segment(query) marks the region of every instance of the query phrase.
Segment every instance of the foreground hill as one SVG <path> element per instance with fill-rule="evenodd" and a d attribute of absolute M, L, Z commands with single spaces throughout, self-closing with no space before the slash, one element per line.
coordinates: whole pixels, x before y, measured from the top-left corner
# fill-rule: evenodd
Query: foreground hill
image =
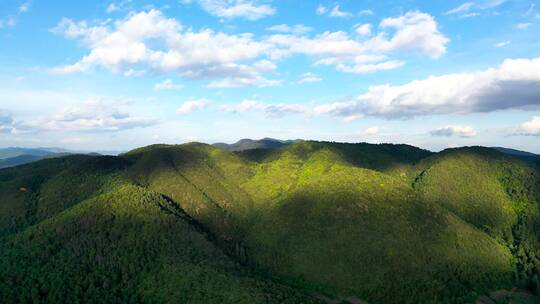
<path fill-rule="evenodd" d="M 448 150 L 436 154 L 407 145 L 344 144 L 306 141 L 271 149 L 258 149 L 233 152 L 204 144 L 158 145 L 137 149 L 117 157 L 71 156 L 0 171 L 0 229 L 6 244 L 1 250 L 0 292 L 24 301 L 21 295 L 30 295 L 51 301 L 76 286 L 52 289 L 47 283 L 55 277 L 59 287 L 66 280 L 81 280 L 78 295 L 148 302 L 235 303 L 245 299 L 245 303 L 304 303 L 315 300 L 381 303 L 464 303 L 494 290 L 518 287 L 537 292 L 539 279 L 538 234 L 540 191 L 540 174 L 536 165 L 486 148 L 465 148 Z M 120 277 L 107 283 L 108 291 L 96 292 L 99 277 Z"/>

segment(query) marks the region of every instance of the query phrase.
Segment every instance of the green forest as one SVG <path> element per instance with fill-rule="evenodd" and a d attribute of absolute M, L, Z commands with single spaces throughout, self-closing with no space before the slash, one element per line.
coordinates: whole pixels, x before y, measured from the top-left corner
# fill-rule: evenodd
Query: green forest
<path fill-rule="evenodd" d="M 408 145 L 295 141 L 276 147 L 235 150 L 198 143 L 147 146 L 116 156 L 67 155 L 0 170 L 0 298 L 3 303 L 412 303 L 539 303 L 540 283 L 540 169 L 539 163 L 482 147 L 454 148 L 435 153 Z"/>

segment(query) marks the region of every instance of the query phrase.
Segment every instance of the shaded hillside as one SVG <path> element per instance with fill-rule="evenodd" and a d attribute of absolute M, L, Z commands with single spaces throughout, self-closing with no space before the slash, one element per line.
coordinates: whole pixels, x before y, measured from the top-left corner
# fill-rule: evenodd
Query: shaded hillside
<path fill-rule="evenodd" d="M 6 238 L 0 248 L 0 293 L 5 303 L 28 302 L 72 303 L 80 301 L 98 303 L 141 302 L 164 303 L 317 303 L 308 297 L 292 289 L 248 274 L 240 268 L 209 241 L 178 208 L 158 194 L 136 186 L 121 185 L 105 193 L 85 201 L 15 235 Z"/>
<path fill-rule="evenodd" d="M 17 156 L 3 159 L 0 159 L 0 169 L 10 167 L 16 166 L 32 162 L 43 158 L 41 156 L 27 155 L 21 155 Z"/>
<path fill-rule="evenodd" d="M 128 274 L 134 279 L 109 282 L 108 286 L 128 290 L 140 300 L 160 302 L 165 297 L 198 303 L 218 300 L 224 303 L 236 303 L 246 291 L 252 303 L 282 302 L 305 303 L 304 292 L 335 300 L 360 299 L 373 303 L 464 303 L 496 289 L 519 287 L 535 291 L 538 287 L 538 235 L 540 192 L 540 174 L 534 165 L 486 148 L 451 149 L 436 154 L 407 145 L 345 144 L 307 141 L 271 149 L 256 149 L 234 152 L 204 144 L 156 145 L 140 148 L 116 157 L 73 156 L 0 171 L 0 192 L 7 194 L 0 206 L 0 227 L 11 245 L 1 250 L 10 255 L 4 263 L 17 265 L 18 270 L 10 268 L 3 274 L 11 279 L 14 273 L 20 278 L 28 276 L 28 269 L 41 269 L 45 255 L 29 256 L 17 264 L 14 257 L 46 239 L 52 241 L 66 260 L 74 261 L 79 255 L 91 260 L 105 251 L 114 263 L 138 263 L 139 257 L 149 256 L 144 267 Z M 210 246 L 221 252 L 223 263 L 207 267 L 186 257 L 198 253 L 208 256 L 200 247 Z M 65 237 L 57 231 L 75 229 L 78 235 L 87 235 L 80 253 L 66 249 L 73 236 Z M 181 237 L 187 229 L 203 236 L 208 245 L 192 244 L 188 255 Z M 207 286 L 189 272 L 192 267 L 180 267 L 170 261 L 176 259 L 197 264 L 205 270 L 193 270 L 204 277 L 213 272 Z M 120 247 L 108 248 L 102 236 L 121 232 L 136 239 L 104 239 Z M 166 227 L 136 224 L 146 212 L 153 222 L 167 221 Z M 87 229 L 78 220 L 98 211 L 103 216 L 90 216 L 93 226 Z M 66 276 L 55 270 L 61 262 L 53 259 L 51 271 L 64 281 Z M 125 214 L 135 212 L 124 225 L 113 207 Z M 169 292 L 168 281 L 177 282 L 179 293 Z M 177 214 L 174 218 L 156 211 L 156 206 Z M 188 286 L 200 286 L 202 292 L 181 292 Z M 161 282 L 164 286 L 142 284 L 140 280 Z M 31 279 L 20 288 L 34 288 L 36 283 Z M 126 248 L 138 248 L 124 258 L 122 253 Z M 92 276 L 111 275 L 104 270 Z M 152 234 L 140 230 L 152 226 Z M 170 253 L 177 244 L 183 249 Z M 230 280 L 232 296 L 226 287 Z M 268 300 L 257 297 L 263 292 Z M 125 300 L 122 291 L 117 299 Z"/>
<path fill-rule="evenodd" d="M 540 163 L 540 155 L 524 151 L 500 147 L 493 147 L 493 149 L 497 150 L 500 152 L 526 160 Z"/>

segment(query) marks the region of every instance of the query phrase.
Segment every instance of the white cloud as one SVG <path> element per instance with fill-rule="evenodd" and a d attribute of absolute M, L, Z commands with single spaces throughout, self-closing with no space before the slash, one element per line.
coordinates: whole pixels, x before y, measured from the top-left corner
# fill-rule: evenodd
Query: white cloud
<path fill-rule="evenodd" d="M 269 31 L 271 31 L 284 33 L 303 34 L 311 31 L 313 29 L 310 27 L 308 27 L 302 24 L 298 24 L 296 25 L 290 26 L 286 24 L 277 24 L 266 29 Z"/>
<path fill-rule="evenodd" d="M 434 136 L 443 136 L 447 137 L 458 136 L 463 138 L 467 138 L 476 136 L 477 134 L 476 130 L 473 128 L 468 126 L 451 125 L 431 131 L 430 134 Z"/>
<path fill-rule="evenodd" d="M 534 116 L 531 120 L 526 122 L 522 124 L 516 129 L 515 134 L 519 135 L 540 136 L 540 116 Z"/>
<path fill-rule="evenodd" d="M 18 9 L 19 14 L 25 13 L 29 11 L 31 2 L 26 2 L 22 4 L 21 4 Z"/>
<path fill-rule="evenodd" d="M 353 15 L 349 12 L 343 11 L 341 10 L 339 5 L 336 4 L 329 13 L 328 15 L 331 17 L 339 17 L 341 18 L 350 17 Z"/>
<path fill-rule="evenodd" d="M 129 7 L 126 7 L 133 1 L 131 0 L 123 0 L 121 1 L 116 2 L 112 2 L 107 6 L 106 11 L 106 13 L 110 14 L 116 12 L 129 9 Z"/>
<path fill-rule="evenodd" d="M 354 73 L 366 73 L 397 68 L 403 65 L 403 61 L 388 59 L 387 54 L 399 51 L 416 51 L 433 58 L 438 58 L 446 52 L 446 45 L 450 40 L 438 31 L 437 23 L 431 15 L 419 12 L 409 12 L 399 17 L 382 19 L 379 27 L 384 30 L 368 40 L 359 40 L 352 38 L 346 33 L 341 31 L 335 32 L 325 32 L 314 37 L 301 37 L 294 35 L 286 35 L 280 34 L 269 37 L 267 41 L 276 46 L 279 56 L 294 54 L 304 54 L 317 58 L 316 64 L 323 65 L 334 65 L 340 71 Z M 385 31 L 392 30 L 394 34 L 391 36 Z"/>
<path fill-rule="evenodd" d="M 106 11 L 108 13 L 112 13 L 119 10 L 120 8 L 115 4 L 117 3 L 112 3 L 107 6 Z"/>
<path fill-rule="evenodd" d="M 318 5 L 317 9 L 316 10 L 317 15 L 323 15 L 329 10 L 323 5 Z"/>
<path fill-rule="evenodd" d="M 501 5 L 507 1 L 505 0 L 480 0 L 482 1 L 470 2 L 466 2 L 456 7 L 449 10 L 444 13 L 446 15 L 460 14 L 460 18 L 466 18 L 478 16 L 481 14 L 477 12 L 470 12 L 473 10 L 484 10 L 494 8 Z"/>
<path fill-rule="evenodd" d="M 274 15 L 276 11 L 274 7 L 266 4 L 257 4 L 257 1 L 243 0 L 198 0 L 199 5 L 210 14 L 222 18 L 244 18 L 248 20 L 257 20 L 269 16 Z"/>
<path fill-rule="evenodd" d="M 216 78 L 221 78 L 223 79 L 210 82 L 207 86 L 209 88 L 232 88 L 246 86 L 268 87 L 280 85 L 282 80 L 277 80 L 267 79 L 259 75 L 261 74 L 274 71 L 277 67 L 274 63 L 268 60 L 261 60 L 256 62 L 255 62 L 250 66 L 232 64 L 208 71 L 205 73 L 217 76 Z"/>
<path fill-rule="evenodd" d="M 477 5 L 480 9 L 488 9 L 497 7 L 503 4 L 509 0 L 480 0 Z"/>
<path fill-rule="evenodd" d="M 395 50 L 399 49 L 404 50 L 408 49 L 420 51 L 422 53 L 433 58 L 437 58 L 443 55 L 446 51 L 446 45 L 450 40 L 438 31 L 438 26 L 433 16 L 428 14 L 416 11 L 417 12 L 409 12 L 402 16 L 394 18 L 387 18 L 382 21 L 380 25 L 383 28 L 391 28 L 397 31 L 391 39 L 387 40 L 380 36 L 372 42 L 379 45 L 378 47 L 384 50 Z"/>
<path fill-rule="evenodd" d="M 510 44 L 512 42 L 508 41 L 504 41 L 500 42 L 496 44 L 495 43 L 495 47 L 500 48 L 504 47 Z"/>
<path fill-rule="evenodd" d="M 233 104 L 221 105 L 219 108 L 221 111 L 235 113 L 241 113 L 253 111 L 257 111 L 262 112 L 267 116 L 273 118 L 279 118 L 285 115 L 290 114 L 304 114 L 309 113 L 309 109 L 306 106 L 298 104 L 286 104 L 282 103 L 276 104 L 268 104 L 253 100 L 246 99 L 237 104 Z"/>
<path fill-rule="evenodd" d="M 279 24 L 271 29 L 290 32 L 277 34 L 258 40 L 250 33 L 231 35 L 207 29 L 196 31 L 184 27 L 175 19 L 165 17 L 159 10 L 151 10 L 147 12 L 131 13 L 125 18 L 116 21 L 91 24 L 85 21 L 76 22 L 65 18 L 51 31 L 63 35 L 67 38 L 80 40 L 90 52 L 78 61 L 72 64 L 51 69 L 55 73 L 77 73 L 100 67 L 129 76 L 137 76 L 139 72 L 175 73 L 186 79 L 198 79 L 211 80 L 207 87 L 214 88 L 236 87 L 249 85 L 262 87 L 279 85 L 282 81 L 268 78 L 264 74 L 275 71 L 276 65 L 272 61 L 288 55 L 300 54 L 314 57 L 318 65 L 333 65 L 339 71 L 351 73 L 367 73 L 398 68 L 405 62 L 388 57 L 393 53 L 407 51 L 418 52 L 432 58 L 438 58 L 446 52 L 446 45 L 450 40 L 438 31 L 438 25 L 431 15 L 416 11 L 407 13 L 401 16 L 382 20 L 379 27 L 380 31 L 369 38 L 353 37 L 342 31 L 324 33 L 311 37 L 301 34 L 309 29 L 302 25 L 288 26 Z M 369 26 L 364 26 L 359 32 L 366 34 Z"/>
<path fill-rule="evenodd" d="M 266 71 L 257 66 L 257 59 L 267 53 L 272 46 L 265 42 L 254 41 L 252 34 L 231 35 L 206 29 L 196 32 L 185 28 L 175 19 L 165 17 L 160 11 L 152 10 L 147 12 L 131 13 L 124 19 L 116 21 L 112 27 L 107 24 L 98 24 L 91 27 L 86 21 L 76 22 L 69 19 L 64 19 L 51 31 L 64 35 L 67 39 L 80 39 L 90 52 L 76 63 L 51 69 L 56 73 L 72 73 L 83 72 L 95 66 L 100 66 L 115 72 L 123 72 L 143 66 L 153 71 L 162 73 L 175 72 L 186 78 L 195 79 L 207 79 L 228 77 L 242 79 L 248 84 L 269 82 L 260 73 Z M 163 42 L 164 49 L 153 49 L 148 40 Z"/>
<path fill-rule="evenodd" d="M 374 14 L 373 10 L 369 9 L 364 9 L 366 10 L 362 10 L 357 14 L 360 16 L 369 16 L 374 15 Z"/>
<path fill-rule="evenodd" d="M 360 24 L 358 25 L 357 25 L 355 30 L 356 32 L 357 33 L 362 36 L 367 36 L 371 35 L 372 29 L 372 25 L 370 24 Z"/>
<path fill-rule="evenodd" d="M 11 27 L 11 28 L 16 26 L 17 22 L 17 20 L 15 18 L 11 17 L 9 17 L 6 22 L 7 27 Z"/>
<path fill-rule="evenodd" d="M 219 107 L 222 111 L 236 113 L 241 113 L 250 111 L 255 110 L 263 110 L 265 106 L 262 104 L 256 101 L 247 99 L 243 99 L 240 103 L 236 104 L 230 104 L 222 105 Z"/>
<path fill-rule="evenodd" d="M 531 23 L 518 23 L 516 26 L 517 29 L 524 30 L 528 28 L 533 24 Z"/>
<path fill-rule="evenodd" d="M 372 73 L 380 71 L 384 71 L 396 69 L 403 66 L 405 62 L 398 60 L 389 60 L 387 61 L 374 63 L 358 64 L 353 66 L 341 65 L 337 65 L 337 70 L 344 72 L 350 73 L 363 74 Z"/>
<path fill-rule="evenodd" d="M 367 92 L 359 96 L 354 100 L 318 106 L 315 111 L 340 117 L 347 117 L 353 115 L 362 115 L 389 118 L 408 118 L 416 116 L 439 114 L 462 114 L 480 112 L 488 112 L 513 108 L 516 109 L 532 107 L 536 108 L 540 107 L 540 57 L 532 59 L 507 59 L 498 67 L 476 72 L 431 76 L 426 79 L 413 81 L 403 85 L 393 86 L 387 84 L 369 87 Z"/>
<path fill-rule="evenodd" d="M 365 130 L 364 130 L 363 134 L 369 136 L 377 135 L 380 131 L 380 128 L 378 127 L 370 127 Z"/>
<path fill-rule="evenodd" d="M 154 85 L 154 89 L 157 90 L 181 90 L 183 87 L 183 85 L 174 83 L 171 79 L 167 79 L 163 81 Z"/>
<path fill-rule="evenodd" d="M 323 79 L 319 76 L 315 74 L 311 73 L 303 73 L 298 81 L 298 84 L 309 83 L 319 82 Z"/>
<path fill-rule="evenodd" d="M 183 114 L 182 115 L 191 113 L 195 111 L 203 109 L 211 103 L 211 101 L 207 99 L 196 99 L 194 100 L 189 100 L 183 103 L 180 108 L 178 108 L 176 112 L 179 114 Z"/>
<path fill-rule="evenodd" d="M 126 77 L 138 77 L 143 76 L 146 72 L 147 71 L 143 70 L 130 69 L 126 71 L 122 74 Z"/>
<path fill-rule="evenodd" d="M 472 12 L 470 13 L 466 13 L 461 15 L 460 18 L 468 18 L 475 17 L 480 15 L 481 14 L 476 12 Z"/>
<path fill-rule="evenodd" d="M 462 4 L 457 7 L 451 9 L 444 13 L 446 15 L 462 13 L 467 12 L 474 6 L 474 3 L 470 2 L 467 2 Z"/>
<path fill-rule="evenodd" d="M 150 126 L 156 124 L 157 120 L 142 117 L 134 116 L 121 109 L 117 102 L 98 97 L 87 99 L 82 104 L 66 107 L 50 117 L 42 118 L 22 124 L 23 128 L 35 130 L 68 131 L 92 131 L 96 132 L 103 131 L 117 131 Z"/>

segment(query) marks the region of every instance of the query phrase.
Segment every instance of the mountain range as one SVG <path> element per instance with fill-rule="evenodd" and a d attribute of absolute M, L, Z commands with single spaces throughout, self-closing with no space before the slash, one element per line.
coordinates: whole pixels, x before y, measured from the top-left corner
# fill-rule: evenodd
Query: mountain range
<path fill-rule="evenodd" d="M 116 156 L 72 155 L 44 159 L 24 165 L 0 170 L 0 295 L 7 303 L 18 302 L 281 303 L 539 303 L 536 295 L 540 290 L 540 166 L 527 155 L 498 148 L 474 147 L 454 148 L 435 153 L 408 145 L 263 140 L 259 141 L 242 141 L 233 145 L 192 143 L 180 145 L 155 145 L 139 148 Z"/>

